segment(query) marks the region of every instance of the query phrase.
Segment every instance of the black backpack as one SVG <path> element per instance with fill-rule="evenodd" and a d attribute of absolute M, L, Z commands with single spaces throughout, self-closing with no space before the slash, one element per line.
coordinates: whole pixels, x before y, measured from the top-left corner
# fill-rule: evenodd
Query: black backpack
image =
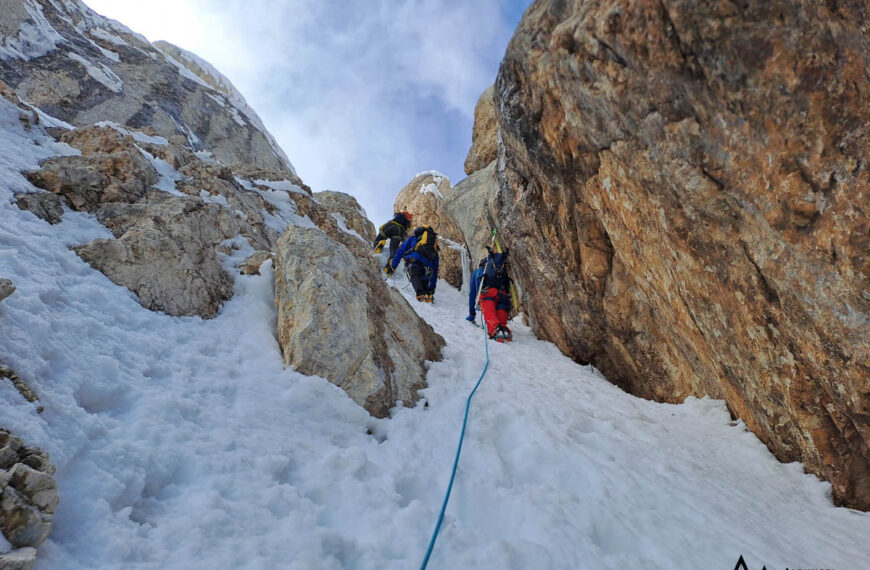
<path fill-rule="evenodd" d="M 495 288 L 500 290 L 507 291 L 510 285 L 510 279 L 508 275 L 509 264 L 508 261 L 508 248 L 503 253 L 490 253 L 487 258 L 483 276 L 483 289 Z"/>
<path fill-rule="evenodd" d="M 414 230 L 414 236 L 417 237 L 417 242 L 413 250 L 422 256 L 433 260 L 438 255 L 437 234 L 430 226 L 422 226 L 424 227 L 419 227 Z"/>

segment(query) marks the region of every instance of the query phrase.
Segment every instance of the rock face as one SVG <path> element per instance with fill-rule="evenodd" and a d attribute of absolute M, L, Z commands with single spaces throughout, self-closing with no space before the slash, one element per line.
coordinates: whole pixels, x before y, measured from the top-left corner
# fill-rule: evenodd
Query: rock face
<path fill-rule="evenodd" d="M 524 253 L 513 260 L 534 330 L 580 362 L 592 362 L 610 379 L 637 395 L 676 403 L 691 394 L 721 398 L 782 461 L 801 460 L 808 469 L 830 480 L 838 503 L 870 510 L 870 297 L 870 217 L 870 137 L 868 8 L 866 2 L 776 1 L 740 4 L 670 0 L 654 4 L 630 0 L 619 1 L 537 1 L 527 12 L 508 49 L 496 82 L 497 112 L 503 147 L 499 152 L 501 189 L 491 204 L 507 244 Z M 562 302 L 552 303 L 553 290 L 561 291 Z"/>
<path fill-rule="evenodd" d="M 207 150 L 218 160 L 231 168 L 252 167 L 278 172 L 284 178 L 294 180 L 295 173 L 291 164 L 263 126 L 261 121 L 227 79 L 194 55 L 162 42 L 158 48 L 117 22 L 102 18 L 78 0 L 29 0 L 13 2 L 14 8 L 4 7 L 0 22 L 0 76 L 22 99 L 46 112 L 75 126 L 84 126 L 100 121 L 111 121 L 130 128 L 166 137 L 183 136 L 196 151 Z"/>
<path fill-rule="evenodd" d="M 53 477 L 55 470 L 47 453 L 33 447 L 26 446 L 19 439 L 0 427 L 0 532 L 16 550 L 0 555 L 0 568 L 32 568 L 36 557 L 36 550 L 49 535 L 52 525 L 53 515 L 59 502 L 56 483 Z"/>
<path fill-rule="evenodd" d="M 474 117 L 474 125 L 472 137 L 472 146 L 466 158 L 464 166 L 465 173 L 469 175 L 483 168 L 496 159 L 497 155 L 497 124 L 495 108 L 494 86 L 490 86 L 482 94 L 475 108 Z"/>
<path fill-rule="evenodd" d="M 412 309 L 398 291 L 382 282 L 375 260 L 369 253 L 369 243 L 353 238 L 338 238 L 348 245 L 340 244 L 321 229 L 292 226 L 279 240 L 275 258 L 276 302 L 278 309 L 278 337 L 285 363 L 301 373 L 323 376 L 344 389 L 354 401 L 364 407 L 375 417 L 386 417 L 399 399 L 409 406 L 418 400 L 417 391 L 425 386 L 426 370 L 423 361 L 439 359 L 444 342 Z"/>
<path fill-rule="evenodd" d="M 476 268 L 477 261 L 486 255 L 486 246 L 490 245 L 492 226 L 490 222 L 489 205 L 498 188 L 496 161 L 492 161 L 485 167 L 472 173 L 446 192 L 443 207 L 447 215 L 461 231 L 470 255 L 471 265 Z"/>
<path fill-rule="evenodd" d="M 464 245 L 465 240 L 461 230 L 444 209 L 444 199 L 451 186 L 448 178 L 438 173 L 428 172 L 417 175 L 398 195 L 394 204 L 394 211 L 408 211 L 414 216 L 411 231 L 418 226 L 431 226 L 439 235 L 439 278 L 458 288 L 462 287 L 463 274 L 461 249 Z M 452 246 L 445 240 L 449 240 L 457 245 Z"/>

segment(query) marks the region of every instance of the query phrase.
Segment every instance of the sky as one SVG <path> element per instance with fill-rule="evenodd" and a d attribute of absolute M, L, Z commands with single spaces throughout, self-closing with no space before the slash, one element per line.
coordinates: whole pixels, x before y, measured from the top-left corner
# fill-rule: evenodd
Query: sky
<path fill-rule="evenodd" d="M 373 0 L 350 2 L 289 0 L 85 0 L 91 8 L 122 23 L 152 41 L 166 40 L 203 57 L 231 80 L 263 120 L 294 165 L 299 175 L 314 191 L 333 190 L 354 194 L 377 227 L 391 216 L 395 196 L 420 171 L 437 170 L 448 176 L 454 185 L 464 178 L 463 164 L 471 143 L 474 107 L 481 93 L 494 82 L 502 56 L 529 0 Z"/>

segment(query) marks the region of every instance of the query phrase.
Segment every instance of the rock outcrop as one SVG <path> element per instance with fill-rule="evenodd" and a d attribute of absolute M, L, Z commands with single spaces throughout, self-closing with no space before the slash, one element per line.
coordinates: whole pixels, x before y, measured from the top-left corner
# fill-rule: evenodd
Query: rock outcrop
<path fill-rule="evenodd" d="M 412 309 L 398 291 L 383 282 L 368 243 L 351 236 L 333 233 L 335 238 L 319 228 L 291 226 L 279 240 L 275 257 L 276 303 L 278 310 L 278 338 L 285 363 L 301 373 L 323 376 L 346 391 L 350 397 L 376 417 L 387 417 L 398 400 L 409 406 L 419 399 L 417 391 L 425 386 L 426 370 L 424 361 L 439 360 L 444 341 Z"/>
<path fill-rule="evenodd" d="M 14 293 L 16 289 L 13 283 L 10 279 L 0 278 L 0 302 Z"/>
<path fill-rule="evenodd" d="M 461 252 L 465 241 L 462 231 L 444 209 L 445 196 L 451 188 L 449 179 L 444 175 L 434 172 L 425 172 L 418 175 L 401 190 L 394 203 L 394 211 L 409 211 L 414 217 L 411 229 L 421 226 L 431 226 L 439 235 L 439 279 L 443 279 L 455 287 L 461 288 L 463 279 L 462 256 Z"/>
<path fill-rule="evenodd" d="M 495 108 L 495 99 L 494 86 L 489 86 L 480 97 L 474 111 L 474 124 L 472 136 L 472 145 L 467 155 L 464 165 L 465 173 L 469 175 L 485 167 L 497 158 L 497 124 Z"/>
<path fill-rule="evenodd" d="M 199 315 L 204 318 L 214 318 L 222 302 L 232 296 L 233 277 L 222 266 L 218 245 L 242 235 L 254 250 L 271 250 L 279 235 L 264 219 L 275 209 L 251 182 L 245 188 L 226 166 L 202 160 L 180 139 L 170 141 L 115 127 L 95 125 L 56 133 L 59 140 L 81 150 L 81 155 L 50 158 L 42 162 L 40 170 L 25 174 L 32 183 L 62 198 L 72 210 L 92 212 L 117 238 L 112 240 L 99 239 L 74 249 L 80 256 L 115 282 L 135 292 L 143 306 L 175 316 Z M 20 208 L 24 198 L 33 194 L 18 195 Z"/>
<path fill-rule="evenodd" d="M 0 427 L 0 531 L 15 550 L 7 553 L 0 553 L 0 568 L 33 568 L 36 557 L 36 550 L 48 536 L 51 530 L 54 513 L 59 502 L 56 483 L 53 477 L 56 468 L 50 462 L 48 453 L 23 444 L 21 440 Z"/>
<path fill-rule="evenodd" d="M 377 233 L 374 225 L 367 217 L 355 198 L 347 194 L 333 191 L 314 192 L 313 198 L 334 215 L 337 221 L 347 229 L 356 232 L 366 243 L 373 243 Z"/>
<path fill-rule="evenodd" d="M 38 396 L 34 390 L 29 385 L 23 381 L 17 373 L 9 367 L 4 364 L 0 363 L 0 379 L 8 379 L 23 398 L 32 403 L 39 400 Z M 41 413 L 43 408 L 39 407 L 36 410 Z"/>
<path fill-rule="evenodd" d="M 194 55 L 164 43 L 157 47 L 117 22 L 101 17 L 78 0 L 30 0 L 5 6 L 0 22 L 0 78 L 23 100 L 49 114 L 75 126 L 85 126 L 101 121 L 110 121 L 129 128 L 165 137 L 182 136 L 195 151 L 206 151 L 229 168 L 254 167 L 281 173 L 281 177 L 299 182 L 291 164 L 253 111 L 226 78 Z"/>
<path fill-rule="evenodd" d="M 696 394 L 721 398 L 782 461 L 801 460 L 807 468 L 831 481 L 837 503 L 870 510 L 870 237 L 870 138 L 868 9 L 866 2 L 775 1 L 760 3 L 661 1 L 537 1 L 526 13 L 506 53 L 496 82 L 497 114 L 503 147 L 499 151 L 499 188 L 491 206 L 506 242 L 524 255 L 512 258 L 534 331 L 580 362 L 592 362 L 610 379 L 634 394 L 674 403 Z"/>

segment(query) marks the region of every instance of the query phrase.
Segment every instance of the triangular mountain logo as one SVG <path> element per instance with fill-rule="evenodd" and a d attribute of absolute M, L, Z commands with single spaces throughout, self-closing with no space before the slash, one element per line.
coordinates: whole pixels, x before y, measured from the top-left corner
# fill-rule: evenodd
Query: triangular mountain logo
<path fill-rule="evenodd" d="M 746 564 L 742 555 L 743 554 L 741 554 L 736 565 L 735 564 L 734 570 L 749 570 L 749 569 Z M 763 566 L 762 570 L 766 570 L 766 566 Z"/>

